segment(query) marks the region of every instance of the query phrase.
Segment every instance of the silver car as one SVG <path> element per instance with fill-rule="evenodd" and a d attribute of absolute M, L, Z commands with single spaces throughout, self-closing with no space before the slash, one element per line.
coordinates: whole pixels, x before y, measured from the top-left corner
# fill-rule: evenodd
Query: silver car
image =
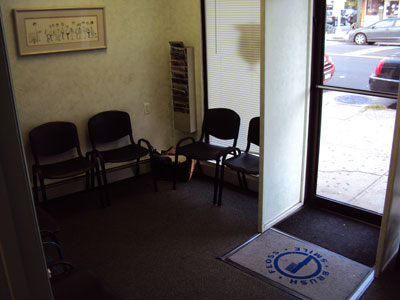
<path fill-rule="evenodd" d="M 376 42 L 383 42 L 400 43 L 400 18 L 392 18 L 379 21 L 371 25 L 361 28 L 355 30 L 349 34 L 349 41 L 354 42 L 359 45 L 368 44 L 373 44 Z"/>

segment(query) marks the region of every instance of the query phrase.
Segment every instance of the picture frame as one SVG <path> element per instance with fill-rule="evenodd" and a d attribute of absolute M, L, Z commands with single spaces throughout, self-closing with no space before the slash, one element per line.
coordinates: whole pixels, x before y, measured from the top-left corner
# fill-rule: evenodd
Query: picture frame
<path fill-rule="evenodd" d="M 13 9 L 18 52 L 20 56 L 41 54 L 63 52 L 102 49 L 107 48 L 106 38 L 105 11 L 105 7 L 73 7 L 71 8 L 52 8 L 30 9 Z"/>

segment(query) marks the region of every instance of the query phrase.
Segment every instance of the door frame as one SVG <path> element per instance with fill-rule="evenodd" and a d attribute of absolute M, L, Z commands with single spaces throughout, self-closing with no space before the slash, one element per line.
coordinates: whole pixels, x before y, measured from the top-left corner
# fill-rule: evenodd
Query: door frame
<path fill-rule="evenodd" d="M 305 188 L 305 204 L 313 207 L 326 209 L 379 226 L 380 226 L 383 217 L 379 214 L 365 209 L 342 203 L 338 201 L 317 195 L 317 185 L 320 144 L 322 113 L 322 98 L 324 90 L 340 91 L 350 93 L 384 97 L 397 99 L 396 96 L 390 94 L 371 92 L 362 90 L 336 87 L 323 84 L 323 66 L 325 46 L 325 30 L 326 4 L 326 0 L 314 0 L 313 15 L 312 57 L 309 114 L 309 126 L 307 146 L 307 158 Z"/>
<path fill-rule="evenodd" d="M 1 93 L 0 110 L 0 139 L 2 143 L 0 150 L 0 217 L 1 221 L 0 232 L 0 258 L 2 262 L 0 266 L 0 272 L 7 280 L 8 291 L 6 297 L 16 300 L 23 299 L 38 299 L 49 300 L 53 299 L 38 225 L 34 208 L 33 199 L 28 177 L 26 164 L 15 104 L 12 82 L 8 61 L 8 57 L 2 20 L 2 14 L 0 9 L 0 89 Z"/>

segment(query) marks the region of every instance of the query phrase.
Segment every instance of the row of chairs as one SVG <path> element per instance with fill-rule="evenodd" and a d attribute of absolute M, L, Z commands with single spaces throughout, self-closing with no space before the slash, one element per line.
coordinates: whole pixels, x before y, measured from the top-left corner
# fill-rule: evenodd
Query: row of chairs
<path fill-rule="evenodd" d="M 94 179 L 96 175 L 102 205 L 110 204 L 107 187 L 106 163 L 116 163 L 136 161 L 136 175 L 139 175 L 140 159 L 148 154 L 152 160 L 153 147 L 146 139 L 139 139 L 136 143 L 133 137 L 130 117 L 127 112 L 113 110 L 99 113 L 90 118 L 88 122 L 88 129 L 92 150 L 83 155 L 81 151 L 76 125 L 70 122 L 59 121 L 46 123 L 39 126 L 30 131 L 29 136 L 30 144 L 34 160 L 32 171 L 35 203 L 39 203 L 37 177 L 40 182 L 40 188 L 43 202 L 47 200 L 45 179 L 63 179 L 85 174 L 87 189 L 94 186 Z M 125 145 L 110 147 L 117 141 L 123 139 Z M 62 154 L 63 160 L 53 161 L 50 158 L 60 157 Z M 65 154 L 69 152 L 69 158 L 65 159 Z M 157 184 L 154 178 L 155 189 L 157 190 Z M 101 172 L 99 166 L 98 161 L 100 162 Z"/>
<path fill-rule="evenodd" d="M 37 178 L 39 178 L 43 202 L 47 200 L 45 179 L 62 179 L 85 174 L 87 188 L 94 185 L 94 178 L 97 177 L 100 199 L 103 206 L 110 203 L 107 186 L 108 182 L 105 164 L 136 161 L 136 176 L 140 173 L 140 159 L 148 154 L 153 161 L 153 148 L 149 141 L 141 138 L 136 143 L 133 137 L 130 117 L 127 112 L 113 110 L 99 113 L 89 119 L 88 124 L 88 129 L 92 150 L 86 153 L 85 158 L 81 151 L 76 125 L 70 122 L 51 122 L 43 124 L 33 129 L 29 135 L 30 143 L 35 163 L 32 167 L 35 203 L 38 203 L 38 189 Z M 244 152 L 236 147 L 240 125 L 240 117 L 235 111 L 224 108 L 207 109 L 204 117 L 200 139 L 197 141 L 192 137 L 183 138 L 177 143 L 175 155 L 175 170 L 177 169 L 178 155 L 185 155 L 188 159 L 203 160 L 214 160 L 216 164 L 214 182 L 214 191 L 213 204 L 221 206 L 225 166 L 237 172 L 240 185 L 247 189 L 246 174 L 259 175 L 259 157 L 249 153 L 251 144 L 259 145 L 259 117 L 253 118 L 249 124 L 247 142 L 247 146 Z M 208 140 L 209 136 L 225 140 L 232 140 L 232 146 L 224 147 L 210 144 Z M 54 162 L 47 162 L 43 159 L 60 155 L 69 152 L 76 152 L 72 158 Z M 125 139 L 125 145 L 110 148 L 109 145 L 121 140 Z M 173 188 L 176 189 L 176 173 L 174 170 L 173 179 Z M 157 192 L 157 181 L 152 172 L 155 189 Z"/>
<path fill-rule="evenodd" d="M 259 146 L 259 137 L 260 117 L 253 117 L 249 123 L 246 149 L 243 153 L 237 146 L 236 148 L 240 125 L 240 117 L 235 111 L 225 108 L 215 108 L 213 109 L 208 109 L 205 114 L 202 126 L 201 138 L 197 141 L 192 137 L 186 137 L 182 139 L 177 143 L 175 155 L 175 171 L 178 163 L 178 156 L 183 155 L 187 157 L 198 161 L 203 160 L 210 160 L 215 161 L 214 193 L 213 200 L 214 205 L 221 206 L 224 177 L 224 166 L 231 168 L 237 172 L 239 183 L 242 187 L 247 188 L 246 174 L 259 175 L 259 157 L 250 153 L 251 144 Z M 226 147 L 215 145 L 209 143 L 209 135 L 224 140 L 232 140 L 232 146 Z M 174 173 L 173 188 L 176 189 L 176 175 Z"/>

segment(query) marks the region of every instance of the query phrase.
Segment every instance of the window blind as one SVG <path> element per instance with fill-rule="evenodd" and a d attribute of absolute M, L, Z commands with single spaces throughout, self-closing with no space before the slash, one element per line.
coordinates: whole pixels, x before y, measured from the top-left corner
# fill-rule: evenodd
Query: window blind
<path fill-rule="evenodd" d="M 240 115 L 241 121 L 238 143 L 238 148 L 245 149 L 247 142 L 248 125 L 251 118 L 260 115 L 260 0 L 205 0 L 205 9 L 207 54 L 208 104 L 209 108 L 223 107 L 232 109 Z M 229 142 L 210 137 L 210 143 L 222 145 L 231 145 L 230 140 Z M 251 151 L 258 152 L 258 147 L 253 147 Z"/>

